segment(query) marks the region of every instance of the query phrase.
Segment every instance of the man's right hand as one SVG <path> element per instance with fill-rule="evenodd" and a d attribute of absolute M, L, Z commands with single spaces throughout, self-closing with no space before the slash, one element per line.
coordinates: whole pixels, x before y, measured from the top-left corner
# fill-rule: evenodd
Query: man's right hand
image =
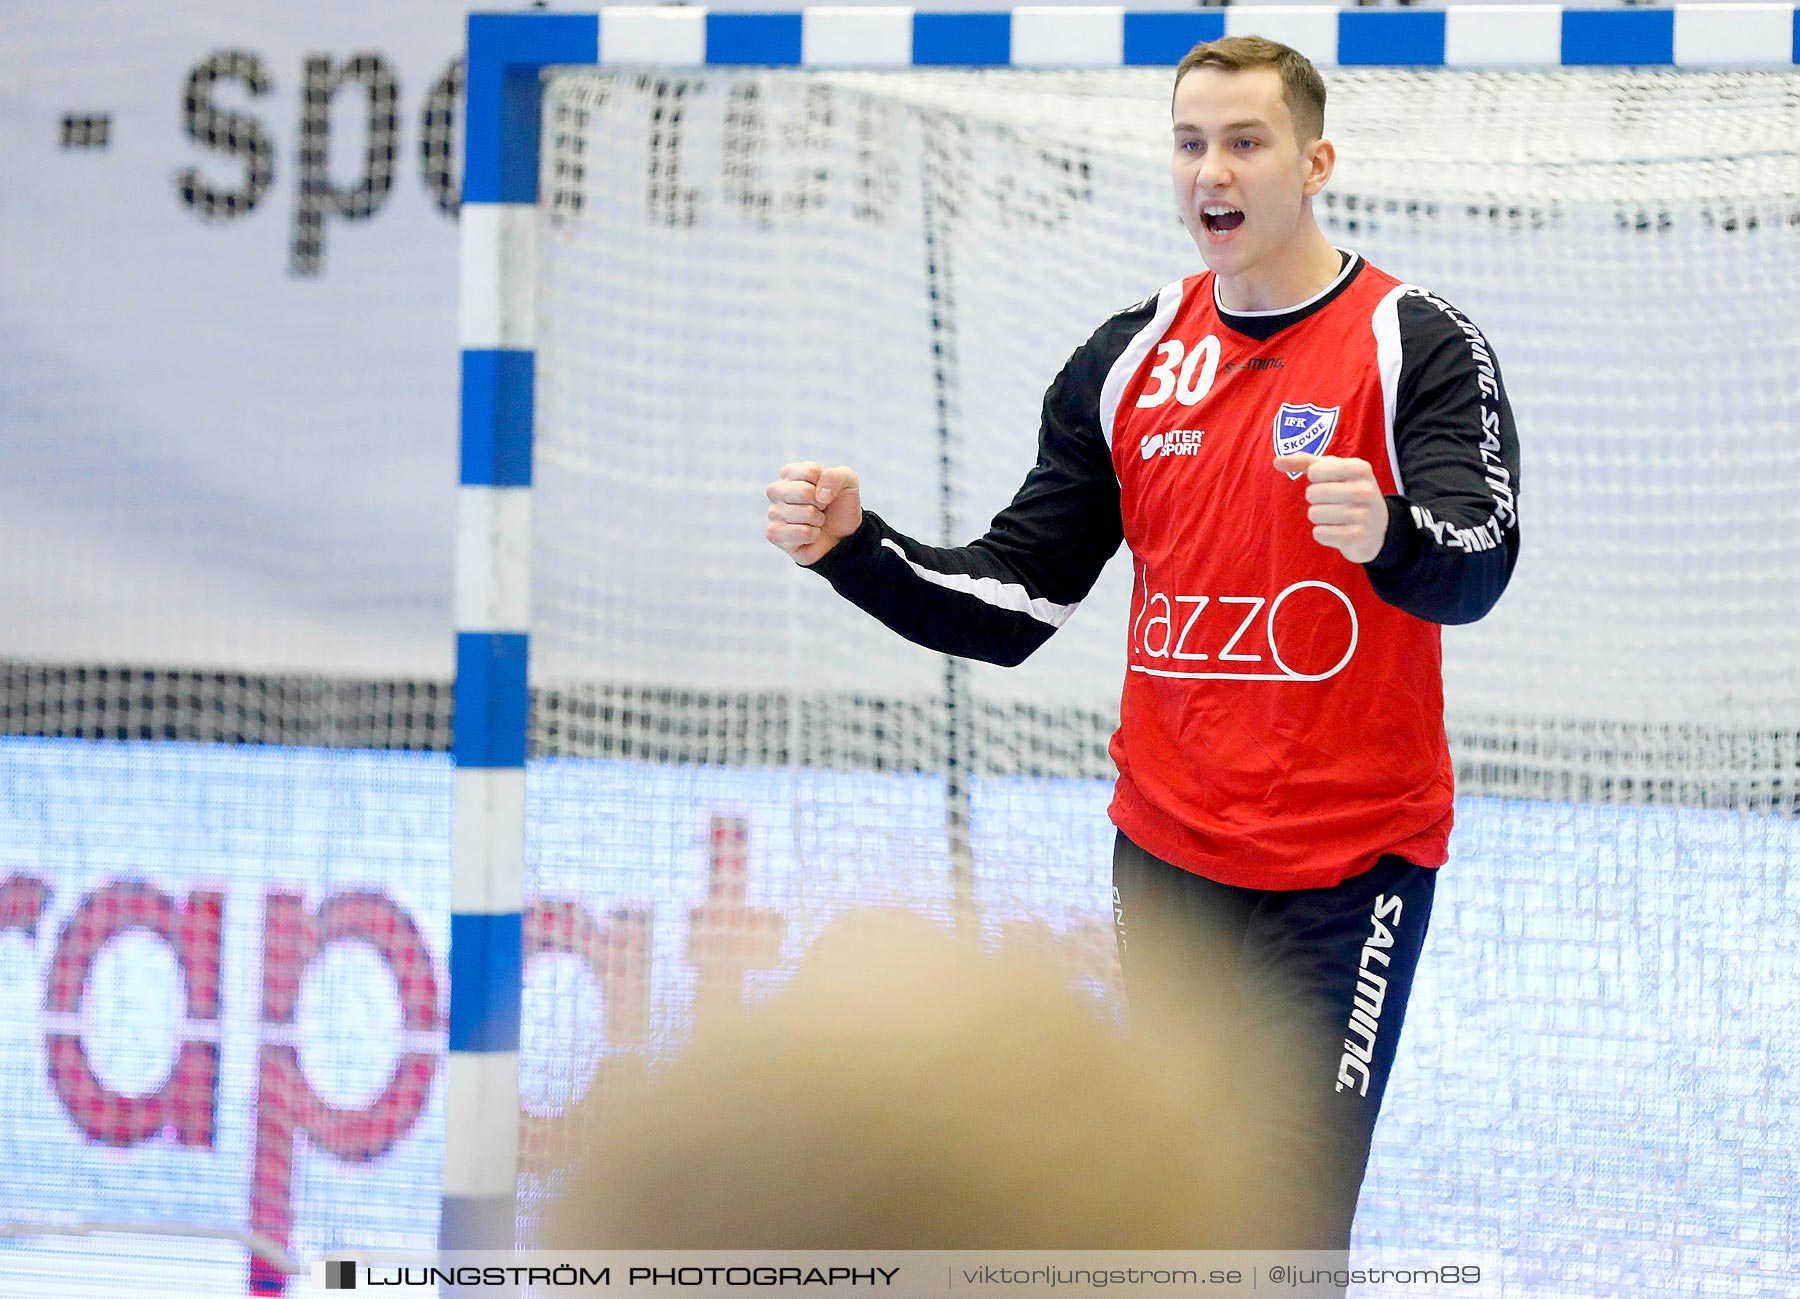
<path fill-rule="evenodd" d="M 826 469 L 814 462 L 799 462 L 782 466 L 778 479 L 765 489 L 769 502 L 767 539 L 803 566 L 810 566 L 862 525 L 863 516 L 857 474 L 845 465 Z"/>

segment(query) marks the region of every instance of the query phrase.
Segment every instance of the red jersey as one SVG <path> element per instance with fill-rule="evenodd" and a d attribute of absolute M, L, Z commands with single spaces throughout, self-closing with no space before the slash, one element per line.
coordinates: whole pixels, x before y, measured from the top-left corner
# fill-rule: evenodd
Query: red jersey
<path fill-rule="evenodd" d="M 1219 308 L 1211 272 L 1188 277 L 1111 319 L 1069 361 L 1046 397 L 1038 464 L 984 537 L 959 549 L 922 546 L 874 517 L 815 565 L 844 594 L 916 642 L 993 661 L 1018 662 L 1067 618 L 1122 539 L 1133 555 L 1134 583 L 1119 724 L 1109 748 L 1119 773 L 1110 816 L 1131 840 L 1162 859 L 1226 884 L 1267 889 L 1326 887 L 1367 869 L 1386 852 L 1432 868 L 1446 860 L 1454 780 L 1444 727 L 1439 624 L 1479 618 L 1503 590 L 1517 554 L 1517 440 L 1493 355 L 1478 330 L 1450 305 L 1347 254 L 1341 275 L 1315 298 L 1283 312 L 1240 314 Z M 1376 560 L 1360 565 L 1312 538 L 1304 482 L 1274 468 L 1276 455 L 1297 451 L 1366 460 L 1389 504 L 1388 538 Z"/>
<path fill-rule="evenodd" d="M 1329 305 L 1264 342 L 1236 331 L 1217 308 L 1211 272 L 1163 289 L 1154 317 L 1116 362 L 1102 396 L 1135 578 L 1120 726 L 1109 747 L 1120 773 L 1110 815 L 1129 838 L 1156 856 L 1224 883 L 1257 888 L 1328 887 L 1392 851 L 1428 867 L 1444 862 L 1452 820 L 1453 773 L 1444 729 L 1439 627 L 1382 601 L 1360 565 L 1314 540 L 1304 498 L 1305 481 L 1273 468 L 1274 456 L 1294 451 L 1367 460 L 1386 496 L 1400 491 L 1391 433 L 1399 356 L 1397 327 L 1386 330 L 1389 355 L 1384 388 L 1383 322 L 1394 323 L 1395 278 L 1367 267 Z"/>

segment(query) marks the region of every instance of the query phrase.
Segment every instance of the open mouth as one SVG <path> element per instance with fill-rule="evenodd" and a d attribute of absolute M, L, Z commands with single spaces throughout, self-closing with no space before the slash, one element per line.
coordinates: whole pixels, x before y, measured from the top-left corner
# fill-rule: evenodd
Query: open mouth
<path fill-rule="evenodd" d="M 1243 224 L 1245 216 L 1242 210 L 1225 205 L 1207 204 L 1201 210 L 1203 224 L 1210 235 L 1220 236 L 1228 234 Z"/>

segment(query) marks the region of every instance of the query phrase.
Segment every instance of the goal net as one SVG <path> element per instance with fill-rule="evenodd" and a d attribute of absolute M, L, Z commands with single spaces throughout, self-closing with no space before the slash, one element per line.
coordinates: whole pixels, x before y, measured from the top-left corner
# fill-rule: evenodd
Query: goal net
<path fill-rule="evenodd" d="M 795 458 L 855 466 L 869 507 L 921 541 L 959 545 L 980 534 L 1034 461 L 1040 395 L 1067 356 L 1106 316 L 1202 265 L 1176 217 L 1167 177 L 1168 70 L 859 73 L 559 71 L 546 89 L 539 217 L 529 887 L 564 928 L 527 975 L 524 1096 L 546 1143 L 572 1097 L 684 1036 L 714 998 L 759 997 L 845 908 L 895 903 L 980 929 L 990 944 L 1048 943 L 1107 1005 L 1119 996 L 1109 919 L 1108 737 L 1116 724 L 1131 574 L 1122 554 L 1072 620 L 1019 669 L 949 661 L 899 640 L 765 544 L 761 486 Z M 1332 240 L 1453 301 L 1487 332 L 1506 375 L 1523 443 L 1523 557 L 1510 591 L 1488 620 L 1445 633 L 1448 721 L 1459 774 L 1459 827 L 1358 1227 L 1364 1243 L 1505 1247 L 1523 1282 L 1673 1295 L 1699 1267 L 1787 1265 L 1800 1101 L 1800 934 L 1792 808 L 1800 713 L 1800 323 L 1800 92 L 1785 73 L 1336 71 L 1326 120 L 1341 161 L 1316 210 Z"/>

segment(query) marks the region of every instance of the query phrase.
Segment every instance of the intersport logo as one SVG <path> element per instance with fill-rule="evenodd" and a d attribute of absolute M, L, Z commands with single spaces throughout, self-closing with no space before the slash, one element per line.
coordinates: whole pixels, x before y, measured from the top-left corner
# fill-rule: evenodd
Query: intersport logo
<path fill-rule="evenodd" d="M 1148 461 L 1159 456 L 1193 456 L 1199 454 L 1205 431 L 1194 429 L 1177 429 L 1145 435 L 1140 442 L 1140 455 L 1143 460 Z"/>

